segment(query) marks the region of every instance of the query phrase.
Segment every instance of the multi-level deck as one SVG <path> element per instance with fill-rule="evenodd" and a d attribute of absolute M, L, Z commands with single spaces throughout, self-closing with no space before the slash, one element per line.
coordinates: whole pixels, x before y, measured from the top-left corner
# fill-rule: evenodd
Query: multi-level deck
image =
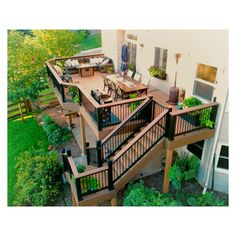
<path fill-rule="evenodd" d="M 210 129 L 203 126 L 197 120 L 198 114 L 210 111 L 211 120 L 214 122 L 216 118 L 218 103 L 211 103 L 192 108 L 182 110 L 178 110 L 166 103 L 168 98 L 166 94 L 160 91 L 149 91 L 147 96 L 140 97 L 133 99 L 122 100 L 102 105 L 98 104 L 90 94 L 91 90 L 96 89 L 103 90 L 103 81 L 100 72 L 95 71 L 94 76 L 86 77 L 81 77 L 77 74 L 72 74 L 72 82 L 68 83 L 63 82 L 52 66 L 55 60 L 47 62 L 49 81 L 52 85 L 63 109 L 65 114 L 69 116 L 77 111 L 80 116 L 80 124 L 83 143 L 83 150 L 87 157 L 88 166 L 94 165 L 93 169 L 87 170 L 83 173 L 78 173 L 74 161 L 69 152 L 63 154 L 63 159 L 64 169 L 67 179 L 71 186 L 71 192 L 73 201 L 75 205 L 92 205 L 104 200 L 111 199 L 114 205 L 117 192 L 127 184 L 147 163 L 156 158 L 157 154 L 164 151 L 166 152 L 166 158 L 163 188 L 163 192 L 167 192 L 169 188 L 168 172 L 171 165 L 173 153 L 174 149 L 182 146 L 212 137 L 214 134 L 214 128 Z M 96 146 L 89 147 L 86 143 L 86 138 L 85 121 L 93 132 L 97 139 Z M 76 105 L 67 94 L 68 86 L 75 86 L 78 90 L 80 101 Z M 103 114 L 105 109 L 109 109 L 111 116 L 109 120 L 104 119 Z"/>

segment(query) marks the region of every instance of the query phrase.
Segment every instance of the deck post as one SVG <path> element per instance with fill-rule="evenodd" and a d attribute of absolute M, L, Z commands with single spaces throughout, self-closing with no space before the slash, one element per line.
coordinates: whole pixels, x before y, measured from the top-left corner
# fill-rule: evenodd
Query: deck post
<path fill-rule="evenodd" d="M 109 160 L 107 160 L 108 168 L 108 187 L 109 191 L 113 190 L 114 188 L 113 181 L 112 166 L 112 160 L 107 159 Z"/>
<path fill-rule="evenodd" d="M 64 172 L 67 172 L 68 170 L 67 155 L 65 148 L 64 147 L 61 153 L 63 164 L 63 168 Z"/>
<path fill-rule="evenodd" d="M 85 122 L 83 117 L 80 113 L 80 127 L 81 131 L 82 143 L 82 149 L 83 155 L 86 155 L 86 149 L 87 151 L 86 144 L 86 137 L 85 126 Z"/>
<path fill-rule="evenodd" d="M 101 167 L 102 165 L 102 160 L 101 145 L 101 141 L 99 140 L 96 141 L 97 156 L 97 163 L 98 167 Z"/>
<path fill-rule="evenodd" d="M 173 149 L 169 148 L 167 148 L 166 151 L 166 160 L 164 174 L 163 189 L 163 193 L 167 193 L 169 190 L 169 171 L 171 166 L 173 155 Z"/>
<path fill-rule="evenodd" d="M 176 125 L 176 116 L 170 115 L 169 122 L 169 128 L 168 139 L 170 140 L 174 140 Z"/>
<path fill-rule="evenodd" d="M 117 206 L 117 198 L 115 197 L 111 199 L 111 206 Z"/>

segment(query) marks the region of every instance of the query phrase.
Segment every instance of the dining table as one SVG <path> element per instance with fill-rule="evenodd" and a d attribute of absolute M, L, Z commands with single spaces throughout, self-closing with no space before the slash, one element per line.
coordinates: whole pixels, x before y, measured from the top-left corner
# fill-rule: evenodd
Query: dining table
<path fill-rule="evenodd" d="M 144 85 L 140 82 L 135 80 L 132 78 L 125 76 L 125 79 L 124 77 L 119 75 L 120 74 L 108 74 L 110 75 L 106 75 L 106 77 L 107 79 L 113 81 L 116 85 L 120 86 L 119 87 L 123 92 L 124 93 L 129 95 L 130 94 L 136 93 L 137 92 L 142 93 L 144 92 L 147 96 L 147 93 L 148 87 Z"/>

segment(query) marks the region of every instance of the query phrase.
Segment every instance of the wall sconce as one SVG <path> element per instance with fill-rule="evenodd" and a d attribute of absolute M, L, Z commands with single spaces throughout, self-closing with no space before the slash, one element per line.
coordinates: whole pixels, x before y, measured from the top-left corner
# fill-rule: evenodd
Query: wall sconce
<path fill-rule="evenodd" d="M 142 42 L 140 45 L 140 48 L 144 48 L 144 44 Z"/>

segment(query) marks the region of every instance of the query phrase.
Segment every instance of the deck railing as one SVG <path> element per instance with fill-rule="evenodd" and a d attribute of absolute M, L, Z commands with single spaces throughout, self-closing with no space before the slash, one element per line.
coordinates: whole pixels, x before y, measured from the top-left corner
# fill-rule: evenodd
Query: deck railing
<path fill-rule="evenodd" d="M 113 169 L 112 167 L 113 173 L 113 179 L 114 183 L 116 181 L 123 175 L 137 162 L 156 144 L 165 136 L 165 131 L 162 127 L 166 121 L 166 114 L 170 111 L 166 110 L 165 110 L 158 116 L 141 132 L 123 149 L 113 158 Z"/>
<path fill-rule="evenodd" d="M 205 128 L 206 128 L 206 123 L 203 121 L 207 119 L 210 123 L 211 125 L 208 126 L 208 128 L 214 128 L 217 112 L 218 107 L 219 103 L 213 102 L 211 103 L 202 105 L 185 109 L 171 112 L 170 111 L 169 118 L 168 132 L 167 137 L 171 140 L 173 140 L 175 136 L 181 135 L 187 133 Z"/>
<path fill-rule="evenodd" d="M 142 127 L 146 124 L 151 121 L 152 109 L 152 102 L 151 98 L 147 98 L 144 102 L 137 107 L 133 113 L 126 117 L 120 125 L 107 136 L 101 142 L 100 150 L 102 159 L 103 161 L 113 155 L 117 149 L 118 149 L 136 132 Z"/>
<path fill-rule="evenodd" d="M 75 184 L 77 197 L 79 201 L 85 196 L 105 189 L 112 190 L 114 189 L 114 184 L 127 172 L 152 148 L 161 140 L 164 136 L 171 140 L 176 136 L 201 129 L 206 127 L 200 123 L 202 122 L 192 124 L 195 116 L 206 115 L 210 116 L 211 122 L 215 122 L 217 113 L 218 103 L 212 103 L 192 108 L 171 112 L 169 109 L 157 108 L 163 110 L 157 117 L 148 119 L 150 123 L 134 137 L 126 146 L 116 153 L 112 160 L 109 159 L 110 153 L 106 152 L 107 147 L 110 147 L 113 154 L 118 150 L 120 144 L 129 136 L 129 131 L 135 129 L 134 127 L 140 122 L 135 123 L 137 120 L 145 118 L 139 115 L 142 114 L 148 114 L 147 109 L 154 111 L 155 102 L 150 99 L 146 99 L 143 104 L 136 108 L 135 112 L 131 115 L 114 131 L 102 142 L 98 141 L 96 147 L 91 147 L 90 154 L 91 156 L 95 150 L 95 161 L 100 162 L 101 166 L 102 154 L 106 159 L 107 165 L 102 166 L 90 171 L 79 174 L 73 161 L 72 157 L 63 156 L 64 171 L 69 173 Z M 127 127 L 127 137 L 124 135 L 124 139 L 118 136 L 120 129 L 125 135 Z M 186 119 L 186 114 L 191 117 Z M 152 111 L 150 116 L 153 117 Z M 89 159 L 92 161 L 90 155 Z M 130 121 L 136 121 L 133 123 Z"/>
<path fill-rule="evenodd" d="M 132 99 L 123 100 L 123 101 L 114 102 L 107 104 L 99 104 L 80 84 L 67 83 L 63 82 L 61 78 L 57 73 L 53 67 L 53 63 L 55 63 L 55 60 L 46 62 L 47 69 L 49 78 L 52 82 L 53 86 L 56 87 L 58 92 L 61 97 L 61 101 L 64 103 L 73 101 L 71 99 L 67 101 L 65 91 L 69 86 L 73 86 L 77 87 L 80 99 L 80 105 L 82 105 L 88 113 L 97 127 L 99 131 L 100 131 L 109 126 L 117 125 L 123 121 L 128 115 L 132 113 L 134 109 L 144 101 L 146 97 L 140 97 Z M 78 58 L 77 56 L 73 58 Z M 66 57 L 62 59 L 67 59 Z M 88 57 L 90 56 L 85 56 Z"/>

